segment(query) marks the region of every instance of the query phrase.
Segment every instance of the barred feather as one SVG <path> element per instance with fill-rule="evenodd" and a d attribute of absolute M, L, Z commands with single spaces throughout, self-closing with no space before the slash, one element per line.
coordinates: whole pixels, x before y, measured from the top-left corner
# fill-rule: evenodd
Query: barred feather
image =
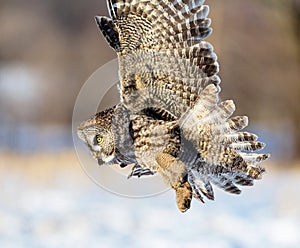
<path fill-rule="evenodd" d="M 128 179 L 132 177 L 139 177 L 149 175 L 154 175 L 155 173 L 156 172 L 149 170 L 151 169 L 141 167 L 139 164 L 135 164 L 132 169 L 131 173 L 128 175 Z"/>
<path fill-rule="evenodd" d="M 96 21 L 104 36 L 106 40 L 109 44 L 114 50 L 119 51 L 121 46 L 119 36 L 118 30 L 116 29 L 115 25 L 112 20 L 106 17 L 96 17 Z"/>
<path fill-rule="evenodd" d="M 130 0 L 121 1 L 115 0 L 108 0 L 108 6 L 112 20 L 99 17 L 97 17 L 98 24 L 107 41 L 118 52 L 120 61 L 121 91 L 121 97 L 125 105 L 133 112 L 135 108 L 134 103 L 136 100 L 132 93 L 136 90 L 137 80 L 130 77 L 138 72 L 144 76 L 142 82 L 149 82 L 149 78 L 153 83 L 153 87 L 166 87 L 172 90 L 181 85 L 187 87 L 180 90 L 183 94 L 179 94 L 175 90 L 173 93 L 176 97 L 182 98 L 182 102 L 188 107 L 193 106 L 200 91 L 210 84 L 220 84 L 220 79 L 216 75 L 219 70 L 219 66 L 217 62 L 217 57 L 213 50 L 212 46 L 207 42 L 203 41 L 212 31 L 210 27 L 211 21 L 207 18 L 209 11 L 209 6 L 203 5 L 204 1 L 196 0 L 180 0 L 176 1 L 166 0 L 148 0 L 144 1 Z M 150 78 L 154 75 L 160 78 L 164 76 L 166 80 L 162 84 L 154 78 Z M 188 91 L 195 86 L 196 92 Z M 181 115 L 185 112 L 185 108 L 177 115 Z M 103 25 L 104 19 L 110 25 Z M 130 92 L 125 90 L 129 88 L 133 89 Z M 171 84 L 166 85 L 166 82 L 171 82 Z M 148 88 L 147 84 L 142 87 Z"/>
<path fill-rule="evenodd" d="M 265 144 L 261 142 L 256 142 L 252 141 L 254 142 L 243 142 L 233 143 L 228 146 L 236 150 L 253 151 L 255 151 L 263 149 L 265 146 Z"/>
<path fill-rule="evenodd" d="M 238 132 L 236 133 L 229 133 L 224 135 L 223 138 L 224 142 L 229 143 L 239 142 L 246 141 L 256 141 L 258 138 L 258 136 L 254 134 L 247 132 Z"/>
<path fill-rule="evenodd" d="M 135 164 L 129 177 L 147 175 L 158 171 L 164 179 L 176 192 L 176 202 L 182 213 L 189 208 L 192 196 L 203 202 L 203 196 L 211 200 L 215 199 L 212 184 L 235 195 L 241 192 L 238 186 L 252 186 L 255 179 L 260 179 L 265 169 L 258 164 L 267 159 L 269 154 L 252 153 L 263 148 L 265 143 L 257 141 L 258 137 L 254 134 L 242 131 L 248 124 L 248 118 L 244 116 L 232 117 L 236 107 L 232 100 L 220 101 L 219 96 L 220 89 L 219 66 L 212 45 L 203 40 L 212 33 L 211 21 L 208 17 L 209 7 L 205 5 L 203 0 L 107 0 L 111 18 L 103 17 L 96 17 L 97 23 L 106 40 L 117 53 L 119 57 L 121 106 L 114 111 L 116 118 L 110 122 L 103 117 L 108 116 L 106 112 L 95 117 L 101 120 L 97 123 L 112 132 L 115 139 L 115 153 L 111 163 L 115 162 L 123 166 Z M 192 144 L 192 149 L 181 148 L 182 139 Z M 80 129 L 81 138 L 87 138 Z M 122 145 L 127 148 L 128 154 L 122 149 Z M 180 151 L 188 154 L 181 155 Z"/>
<path fill-rule="evenodd" d="M 192 184 L 194 188 L 194 192 L 200 200 L 201 201 L 203 202 L 203 198 L 201 196 L 202 193 L 207 199 L 211 200 L 214 200 L 214 192 L 212 187 L 210 183 L 210 182 L 205 179 L 200 180 L 198 176 L 197 175 L 197 179 L 194 179 L 192 183 Z M 189 179 L 190 181 L 190 176 Z M 200 193 L 201 192 L 201 195 Z"/>
<path fill-rule="evenodd" d="M 256 151 L 261 149 L 264 147 L 264 143 L 255 141 L 257 140 L 257 136 L 244 132 L 235 133 L 235 131 L 242 129 L 247 125 L 248 119 L 245 117 L 239 117 L 231 118 L 231 116 L 235 110 L 235 106 L 233 101 L 225 101 L 218 103 L 217 88 L 213 85 L 209 85 L 201 92 L 198 100 L 195 106 L 187 112 L 188 120 L 185 115 L 180 122 L 183 133 L 187 139 L 192 140 L 196 146 L 201 158 L 207 163 L 211 165 L 219 165 L 233 171 L 240 171 L 256 179 L 259 179 L 264 171 L 264 168 L 257 166 L 248 159 L 244 159 L 245 155 L 240 153 L 240 151 Z M 225 180 L 220 180 L 216 182 L 226 182 L 226 185 L 234 191 L 239 192 L 234 187 Z M 224 186 L 225 191 L 227 186 Z"/>

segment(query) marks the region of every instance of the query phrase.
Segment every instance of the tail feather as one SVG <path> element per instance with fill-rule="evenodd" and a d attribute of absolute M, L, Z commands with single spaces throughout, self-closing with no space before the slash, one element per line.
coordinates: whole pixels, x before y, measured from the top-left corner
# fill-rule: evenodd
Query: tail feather
<path fill-rule="evenodd" d="M 253 186 L 253 181 L 255 179 L 246 174 L 242 172 L 238 171 L 233 171 L 235 172 L 229 171 L 228 173 L 224 173 L 223 176 L 227 178 L 227 179 L 231 181 L 235 184 L 243 186 Z"/>
<path fill-rule="evenodd" d="M 207 181 L 202 183 L 198 182 L 198 184 L 199 188 L 204 195 L 210 200 L 214 200 L 214 192 L 212 186 L 209 181 Z"/>
<path fill-rule="evenodd" d="M 193 193 L 193 197 L 200 201 L 200 202 L 204 203 L 204 200 L 201 194 L 201 191 L 198 186 L 196 182 L 195 183 L 195 178 L 193 174 L 194 173 L 189 173 L 188 178 L 188 180 L 192 188 Z"/>
<path fill-rule="evenodd" d="M 241 192 L 241 190 L 236 186 L 234 184 L 231 180 L 222 175 L 217 175 L 217 179 L 216 179 L 213 177 L 210 178 L 212 183 L 218 187 L 222 189 L 227 192 L 234 194 L 240 194 Z"/>
<path fill-rule="evenodd" d="M 201 194 L 205 195 L 209 199 L 213 199 L 214 195 L 213 190 L 210 183 L 227 192 L 234 194 L 240 194 L 241 190 L 235 185 L 248 186 L 253 186 L 253 181 L 255 178 L 249 175 L 244 172 L 238 171 L 233 171 L 222 166 L 218 165 L 211 165 L 207 163 L 203 162 L 198 162 L 192 166 L 189 170 L 188 175 L 190 184 L 193 190 L 193 196 L 204 203 L 203 198 Z"/>

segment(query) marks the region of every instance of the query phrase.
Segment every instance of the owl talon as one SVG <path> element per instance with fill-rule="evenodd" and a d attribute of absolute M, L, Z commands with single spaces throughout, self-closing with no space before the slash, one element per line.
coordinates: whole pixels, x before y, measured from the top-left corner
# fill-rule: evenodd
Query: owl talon
<path fill-rule="evenodd" d="M 176 189 L 174 188 L 176 192 L 176 202 L 179 210 L 183 213 L 187 211 L 190 207 L 192 199 L 192 189 L 189 183 L 188 182 L 184 182 L 186 183 L 182 184 L 177 188 Z"/>
<path fill-rule="evenodd" d="M 157 161 L 160 165 L 160 169 L 159 171 L 166 183 L 174 189 L 176 193 L 176 201 L 178 208 L 181 212 L 186 212 L 190 208 L 193 192 L 192 188 L 188 181 L 188 176 L 185 165 L 178 159 L 169 154 L 163 153 L 157 157 Z"/>

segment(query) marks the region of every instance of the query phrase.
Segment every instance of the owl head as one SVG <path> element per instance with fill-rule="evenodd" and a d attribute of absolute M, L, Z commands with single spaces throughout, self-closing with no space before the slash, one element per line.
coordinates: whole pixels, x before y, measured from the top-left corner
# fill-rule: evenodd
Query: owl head
<path fill-rule="evenodd" d="M 97 160 L 99 164 L 108 163 L 114 158 L 115 154 L 116 147 L 113 133 L 111 127 L 112 119 L 114 112 L 115 107 L 114 107 L 98 113 L 93 116 L 93 117 L 82 123 L 80 125 L 78 128 L 77 133 L 80 139 L 87 145 L 91 152 L 93 157 Z"/>

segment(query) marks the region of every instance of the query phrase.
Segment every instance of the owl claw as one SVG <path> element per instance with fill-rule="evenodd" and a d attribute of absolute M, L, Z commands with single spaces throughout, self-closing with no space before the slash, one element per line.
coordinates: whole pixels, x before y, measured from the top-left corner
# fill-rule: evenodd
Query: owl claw
<path fill-rule="evenodd" d="M 184 182 L 186 183 L 182 184 L 177 188 L 176 189 L 174 188 L 176 192 L 176 202 L 179 210 L 183 213 L 187 211 L 190 207 L 192 199 L 192 189 L 189 183 L 188 182 Z"/>
<path fill-rule="evenodd" d="M 159 171 L 166 183 L 174 189 L 176 193 L 176 201 L 178 208 L 181 212 L 186 212 L 190 207 L 191 202 L 193 194 L 192 188 L 188 181 L 188 175 L 185 166 L 182 161 L 170 155 L 171 154 L 162 153 L 157 157 L 157 161 L 160 166 Z"/>
<path fill-rule="evenodd" d="M 128 175 L 127 179 L 131 179 L 130 178 L 135 176 L 136 177 L 140 178 L 142 176 L 149 175 L 153 175 L 156 173 L 147 168 L 144 168 L 137 164 L 135 164 L 132 169 L 131 173 Z"/>

